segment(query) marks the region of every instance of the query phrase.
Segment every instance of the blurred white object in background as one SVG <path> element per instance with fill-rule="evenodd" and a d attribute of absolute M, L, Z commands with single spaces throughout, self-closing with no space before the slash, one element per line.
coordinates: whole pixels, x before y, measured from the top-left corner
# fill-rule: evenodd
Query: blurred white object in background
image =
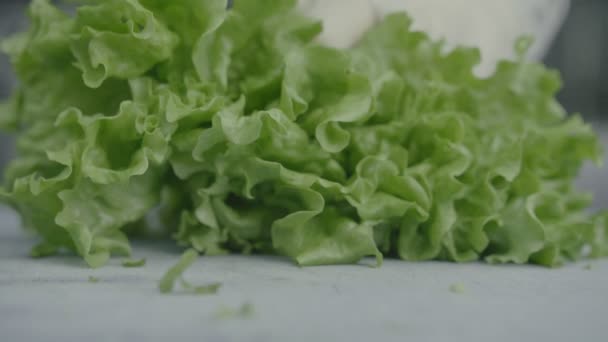
<path fill-rule="evenodd" d="M 351 45 L 367 30 L 373 25 L 377 18 L 377 13 L 375 8 L 370 0 L 299 0 L 299 8 L 306 14 L 323 20 L 323 32 L 319 38 L 320 41 L 329 45 L 339 48 L 345 48 Z"/>
<path fill-rule="evenodd" d="M 477 71 L 480 75 L 486 75 L 492 72 L 497 60 L 514 57 L 513 47 L 515 40 L 522 35 L 531 35 L 535 37 L 535 43 L 529 52 L 529 58 L 538 60 L 544 56 L 568 12 L 569 0 L 300 0 L 300 6 L 303 11 L 324 21 L 324 32 L 319 39 L 323 42 L 341 48 L 351 45 L 360 37 L 362 33 L 387 14 L 399 11 L 407 11 L 414 19 L 414 28 L 428 32 L 435 39 L 444 38 L 449 46 L 462 45 L 480 47 L 482 54 L 482 62 Z"/>

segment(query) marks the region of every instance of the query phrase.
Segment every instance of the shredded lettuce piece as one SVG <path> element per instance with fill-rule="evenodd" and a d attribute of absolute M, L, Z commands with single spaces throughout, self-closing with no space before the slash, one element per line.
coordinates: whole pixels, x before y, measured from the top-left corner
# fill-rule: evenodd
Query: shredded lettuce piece
<path fill-rule="evenodd" d="M 43 242 L 36 245 L 32 248 L 30 252 L 30 256 L 33 258 L 42 258 L 52 256 L 58 254 L 58 247 L 53 245 Z"/>
<path fill-rule="evenodd" d="M 486 261 L 492 263 L 534 263 L 552 267 L 584 257 L 608 256 L 608 213 L 588 214 L 590 196 L 576 191 L 572 183 L 585 161 L 600 161 L 601 147 L 590 126 L 577 115 L 568 115 L 554 97 L 561 86 L 559 73 L 524 58 L 531 41 L 526 37 L 515 43 L 516 60 L 499 62 L 495 74 L 481 79 L 472 72 L 481 57 L 478 49 L 463 47 L 448 50 L 443 43 L 411 28 L 411 19 L 404 13 L 390 14 L 369 30 L 353 48 L 335 49 L 316 43 L 322 24 L 297 12 L 295 0 L 236 0 L 229 10 L 227 0 L 79 0 L 74 14 L 65 13 L 47 0 L 33 0 L 29 8 L 30 28 L 1 43 L 20 81 L 11 98 L 0 106 L 0 126 L 16 133 L 18 154 L 5 171 L 0 198 L 20 212 L 25 227 L 39 235 L 46 246 L 79 254 L 91 268 L 102 266 L 113 256 L 129 256 L 131 231 L 158 207 L 165 233 L 185 248 L 193 248 L 162 280 L 161 291 L 168 292 L 197 253 L 279 253 L 302 265 L 354 263 L 371 256 L 380 264 L 384 255 L 409 260 Z M 51 249 L 37 247 L 33 254 L 41 256 Z M 214 284 L 194 292 L 215 292 Z"/>
<path fill-rule="evenodd" d="M 188 292 L 199 295 L 203 295 L 216 294 L 219 290 L 222 284 L 218 282 L 202 285 L 194 285 L 188 282 L 182 278 L 180 282 L 183 288 Z"/>
<path fill-rule="evenodd" d="M 177 263 L 168 270 L 161 279 L 159 283 L 159 288 L 162 293 L 168 293 L 172 291 L 175 285 L 176 281 L 180 278 L 187 268 L 191 266 L 195 262 L 198 257 L 198 252 L 193 249 L 189 249 L 184 252 Z"/>
<path fill-rule="evenodd" d="M 186 269 L 192 265 L 197 259 L 199 255 L 195 249 L 187 249 L 182 255 L 177 263 L 169 269 L 161 279 L 159 283 L 159 288 L 161 293 L 169 293 L 173 290 L 178 279 L 184 291 L 192 294 L 203 295 L 215 294 L 221 286 L 221 283 L 213 283 L 202 285 L 194 285 L 186 281 L 182 276 Z"/>
<path fill-rule="evenodd" d="M 146 262 L 146 259 L 144 258 L 140 258 L 142 259 L 130 259 L 124 260 L 122 261 L 122 265 L 123 267 L 132 268 L 142 267 L 145 266 Z"/>
<path fill-rule="evenodd" d="M 453 283 L 455 284 L 451 284 L 449 287 L 450 292 L 457 294 L 462 294 L 466 292 L 464 284 L 460 283 Z"/>
<path fill-rule="evenodd" d="M 223 306 L 216 310 L 213 316 L 214 318 L 219 320 L 238 319 L 249 319 L 255 317 L 255 309 L 252 303 L 246 302 L 239 307 L 235 308 Z"/>

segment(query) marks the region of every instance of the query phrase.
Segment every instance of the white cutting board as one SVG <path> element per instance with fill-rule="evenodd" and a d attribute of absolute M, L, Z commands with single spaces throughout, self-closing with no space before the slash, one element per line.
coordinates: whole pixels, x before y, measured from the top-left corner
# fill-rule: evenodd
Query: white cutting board
<path fill-rule="evenodd" d="M 0 208 L 0 341 L 56 341 L 67 342 L 98 341 L 196 341 L 207 342 L 240 341 L 278 342 L 293 341 L 493 341 L 605 342 L 607 338 L 606 321 L 608 314 L 608 260 L 574 264 L 558 269 L 529 266 L 492 266 L 481 264 L 417 263 L 389 260 L 380 268 L 359 265 L 298 268 L 282 257 L 202 257 L 185 275 L 190 281 L 201 283 L 219 281 L 224 284 L 216 295 L 198 296 L 181 294 L 161 295 L 157 289 L 157 281 L 166 269 L 176 261 L 180 252 L 170 244 L 135 246 L 135 256 L 146 257 L 148 262 L 144 268 L 128 269 L 119 266 L 119 259 L 99 270 L 88 269 L 77 258 L 61 257 L 33 260 L 26 256 L 33 241 L 18 230 L 16 216 Z M 254 306 L 253 317 L 219 319 L 214 316 L 220 311 L 239 308 L 245 302 Z M 453 293 L 449 287 L 454 284 L 462 286 L 464 293 Z M 99 283 L 89 283 L 88 276 L 99 277 Z"/>

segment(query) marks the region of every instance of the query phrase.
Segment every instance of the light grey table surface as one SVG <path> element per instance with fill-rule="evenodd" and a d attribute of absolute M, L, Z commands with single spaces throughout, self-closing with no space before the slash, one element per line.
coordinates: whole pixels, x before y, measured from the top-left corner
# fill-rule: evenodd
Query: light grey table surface
<path fill-rule="evenodd" d="M 230 256 L 201 258 L 185 275 L 189 280 L 201 283 L 219 281 L 224 284 L 216 295 L 200 296 L 181 294 L 161 295 L 156 284 L 165 270 L 176 261 L 180 252 L 170 245 L 137 245 L 134 256 L 146 257 L 148 262 L 144 268 L 128 269 L 119 266 L 120 260 L 113 260 L 109 266 L 96 270 L 87 269 L 77 258 L 62 257 L 34 260 L 26 257 L 33 240 L 19 231 L 16 215 L 0 207 L 0 341 L 202 341 L 206 342 L 241 341 L 500 341 L 603 342 L 608 340 L 608 260 L 573 264 L 557 269 L 528 266 L 491 266 L 482 264 L 416 263 L 388 260 L 380 269 L 362 265 L 298 268 L 283 258 Z M 253 304 L 254 314 L 248 318 L 216 319 L 217 313 L 228 308 L 236 309 L 245 303 Z M 461 284 L 464 293 L 449 291 L 452 284 Z M 88 276 L 99 277 L 99 283 L 88 282 Z"/>

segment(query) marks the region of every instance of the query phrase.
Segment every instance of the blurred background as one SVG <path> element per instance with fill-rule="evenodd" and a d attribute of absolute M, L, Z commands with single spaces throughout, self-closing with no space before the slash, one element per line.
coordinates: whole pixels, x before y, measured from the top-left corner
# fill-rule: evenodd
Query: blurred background
<path fill-rule="evenodd" d="M 556 29 L 564 16 L 563 24 L 557 33 L 553 32 L 555 39 L 548 38 L 538 44 L 546 44 L 539 56 L 548 65 L 561 71 L 565 85 L 558 98 L 570 113 L 580 112 L 591 123 L 602 137 L 606 147 L 608 143 L 608 62 L 608 42 L 608 0 L 572 0 L 568 12 L 565 5 L 557 20 Z M 414 18 L 433 31 L 445 32 L 449 42 L 451 30 L 437 30 L 433 23 L 424 23 L 442 15 L 431 7 L 442 9 L 449 3 L 444 0 L 402 0 L 370 0 L 374 5 L 391 9 L 410 9 Z M 0 38 L 20 30 L 26 26 L 25 8 L 30 0 L 0 0 Z M 595 190 L 597 199 L 595 203 L 603 203 L 602 207 L 606 208 L 608 201 L 608 183 L 605 179 L 608 172 L 587 167 L 583 172 L 580 183 L 582 187 Z M 344 6 L 339 5 L 340 1 L 322 1 L 303 0 L 303 6 L 312 14 L 332 19 L 339 16 L 343 18 Z M 15 83 L 15 79 L 6 56 L 0 55 L 0 100 L 6 99 Z M 13 146 L 10 138 L 0 132 L 0 175 L 3 166 L 12 154 Z M 534 0 L 539 4 L 537 16 L 539 24 L 543 19 L 543 12 L 547 13 L 558 4 L 566 4 L 567 1 L 543 0 Z M 450 2 L 454 10 L 460 10 L 470 14 L 472 8 L 480 8 L 477 0 Z M 360 21 L 366 18 L 366 11 L 377 11 L 377 8 L 369 10 L 360 8 L 361 19 L 355 15 L 349 17 L 354 24 L 361 28 Z M 491 31 L 487 26 L 476 28 L 477 34 L 465 42 L 481 38 L 480 33 Z M 354 12 L 361 1 L 349 1 L 347 8 Z M 511 5 L 517 1 L 498 1 L 498 3 Z M 493 13 L 498 20 L 504 13 Z M 344 31 L 344 27 L 336 27 L 335 32 Z M 500 48 L 511 49 L 511 45 L 505 45 Z M 493 20 L 487 13 L 480 13 Z M 467 25 L 475 20 L 469 21 L 467 16 Z M 335 6 L 327 5 L 334 2 Z"/>

